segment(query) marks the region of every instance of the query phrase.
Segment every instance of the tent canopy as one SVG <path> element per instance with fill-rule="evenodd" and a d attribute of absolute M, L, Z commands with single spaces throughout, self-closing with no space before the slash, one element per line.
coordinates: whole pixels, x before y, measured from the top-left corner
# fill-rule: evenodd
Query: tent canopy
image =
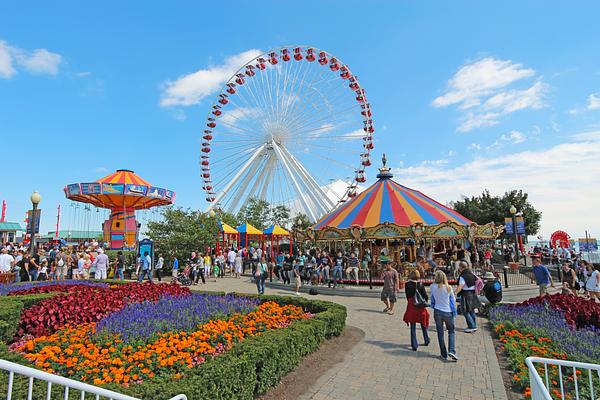
<path fill-rule="evenodd" d="M 286 230 L 278 225 L 272 225 L 264 230 L 264 234 L 268 236 L 288 236 L 291 234 Z"/>
<path fill-rule="evenodd" d="M 219 230 L 220 232 L 226 234 L 237 234 L 238 232 L 236 229 L 227 224 L 220 221 L 218 222 Z"/>
<path fill-rule="evenodd" d="M 249 235 L 262 235 L 263 233 L 262 231 L 256 228 L 250 224 L 246 223 L 241 225 L 236 228 L 238 233 Z"/>

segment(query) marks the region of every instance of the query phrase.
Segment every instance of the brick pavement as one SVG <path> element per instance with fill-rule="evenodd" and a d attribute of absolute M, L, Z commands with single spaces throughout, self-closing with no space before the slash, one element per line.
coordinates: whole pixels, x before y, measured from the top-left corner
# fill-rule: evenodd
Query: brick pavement
<path fill-rule="evenodd" d="M 365 331 L 365 337 L 345 357 L 343 361 L 324 373 L 299 400 L 370 399 L 506 399 L 506 393 L 486 320 L 478 319 L 479 331 L 473 335 L 461 332 L 466 326 L 463 316 L 457 317 L 457 352 L 460 359 L 457 363 L 447 362 L 440 359 L 436 333 L 433 324 L 429 328 L 431 343 L 428 347 L 420 346 L 417 352 L 411 350 L 409 328 L 401 321 L 407 300 L 399 299 L 395 315 L 391 316 L 381 313 L 383 306 L 378 299 L 371 297 L 359 297 L 320 295 L 316 298 L 337 302 L 348 308 L 347 324 Z M 219 290 L 255 293 L 255 286 L 246 278 L 239 279 L 227 278 L 216 283 L 211 282 L 197 288 L 201 290 Z M 267 288 L 267 294 L 290 295 L 289 288 Z"/>

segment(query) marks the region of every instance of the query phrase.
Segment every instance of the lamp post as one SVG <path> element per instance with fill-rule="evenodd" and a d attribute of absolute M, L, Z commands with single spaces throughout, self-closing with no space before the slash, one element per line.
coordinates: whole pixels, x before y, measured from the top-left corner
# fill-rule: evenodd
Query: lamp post
<path fill-rule="evenodd" d="M 516 262 L 520 264 L 520 258 L 518 246 L 518 237 L 516 219 L 517 208 L 513 205 L 512 204 L 509 210 L 509 211 L 511 215 L 512 219 L 513 230 L 515 243 L 515 248 Z"/>
<path fill-rule="evenodd" d="M 33 211 L 32 209 L 31 224 L 31 234 L 30 249 L 30 253 L 33 258 L 35 249 L 35 238 L 36 216 L 36 211 L 38 206 L 42 199 L 40 194 L 36 190 L 31 194 L 30 198 L 32 205 Z"/>

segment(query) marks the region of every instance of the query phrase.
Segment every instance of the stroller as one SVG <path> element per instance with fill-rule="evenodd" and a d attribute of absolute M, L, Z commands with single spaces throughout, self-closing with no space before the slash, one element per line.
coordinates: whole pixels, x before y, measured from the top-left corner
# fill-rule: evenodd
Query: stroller
<path fill-rule="evenodd" d="M 184 270 L 177 275 L 176 280 L 178 282 L 182 285 L 185 286 L 189 286 L 192 284 L 192 280 L 190 276 L 191 269 L 189 264 L 186 264 Z"/>

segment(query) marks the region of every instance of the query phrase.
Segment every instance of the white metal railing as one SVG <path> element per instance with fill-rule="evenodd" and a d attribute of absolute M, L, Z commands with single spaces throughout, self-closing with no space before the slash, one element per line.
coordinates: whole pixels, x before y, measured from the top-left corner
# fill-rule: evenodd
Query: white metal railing
<path fill-rule="evenodd" d="M 72 390 L 80 392 L 80 399 L 85 400 L 86 394 L 95 395 L 96 400 L 103 398 L 111 400 L 139 400 L 139 399 L 74 380 L 56 375 L 4 360 L 0 360 L 0 370 L 8 371 L 8 383 L 7 387 L 6 400 L 12 400 L 15 375 L 20 375 L 28 377 L 27 396 L 27 400 L 33 400 L 34 379 L 46 382 L 46 400 L 52 399 L 52 391 L 53 385 L 58 386 L 62 392 L 65 400 L 69 400 L 70 390 Z M 168 400 L 187 400 L 186 395 L 181 394 Z"/>
<path fill-rule="evenodd" d="M 525 359 L 529 374 L 532 400 L 552 400 L 556 398 L 560 395 L 560 399 L 563 400 L 567 398 L 576 400 L 581 399 L 590 399 L 594 400 L 600 397 L 600 365 L 570 361 L 543 358 L 533 357 L 529 357 Z M 557 379 L 550 376 L 549 367 L 558 371 L 558 375 Z M 540 375 L 537 368 L 543 366 L 544 376 L 544 380 Z M 550 394 L 554 392 L 554 397 Z"/>

